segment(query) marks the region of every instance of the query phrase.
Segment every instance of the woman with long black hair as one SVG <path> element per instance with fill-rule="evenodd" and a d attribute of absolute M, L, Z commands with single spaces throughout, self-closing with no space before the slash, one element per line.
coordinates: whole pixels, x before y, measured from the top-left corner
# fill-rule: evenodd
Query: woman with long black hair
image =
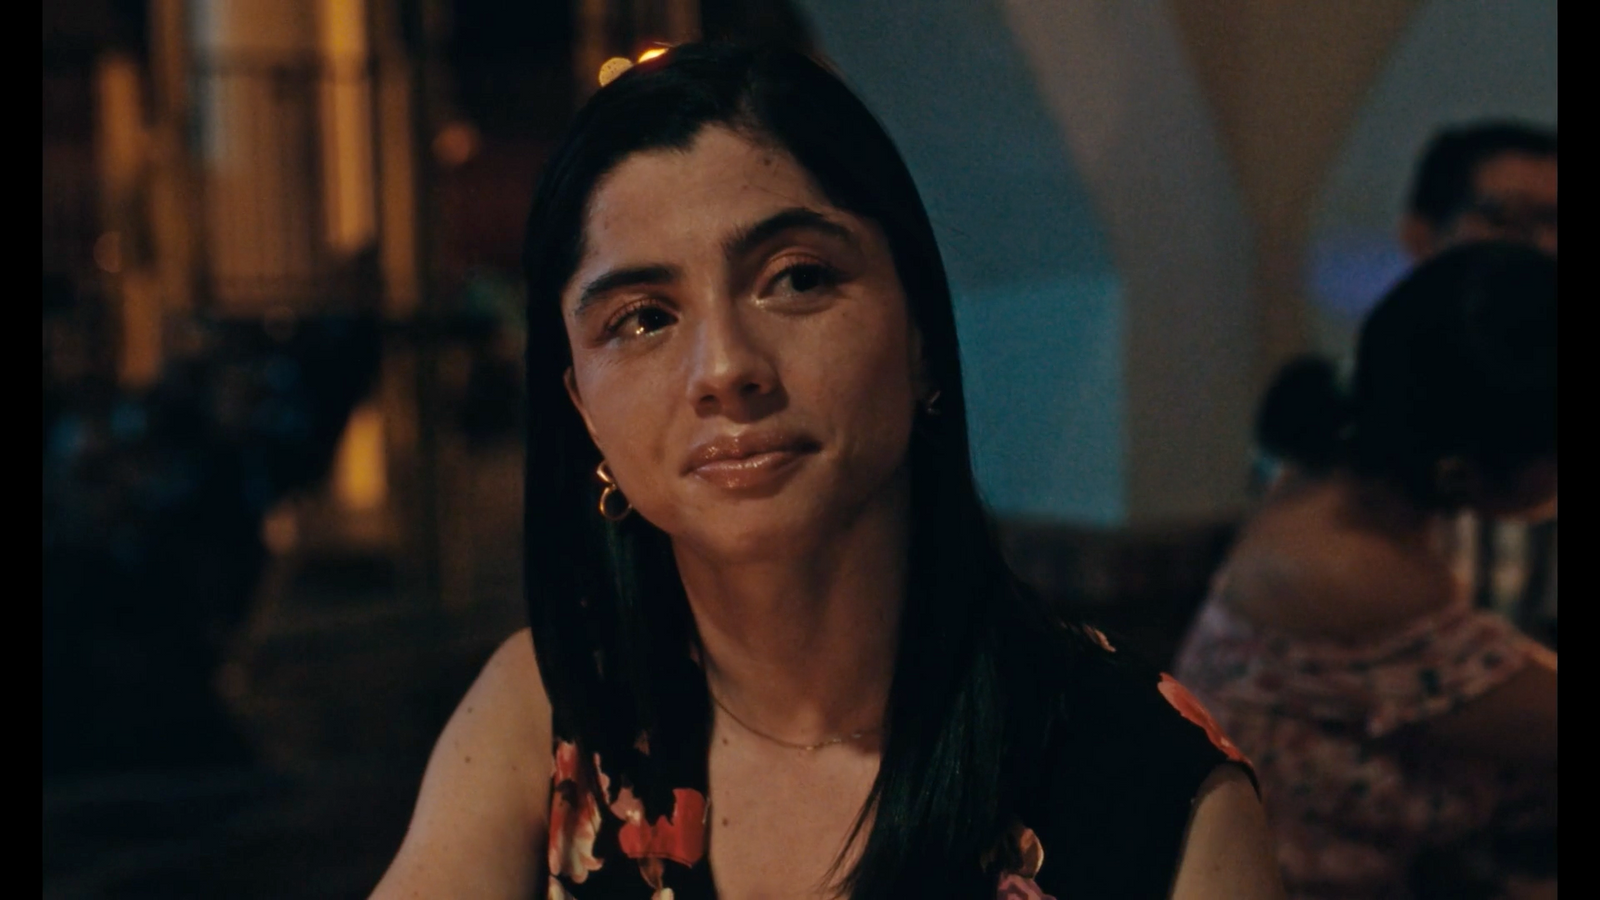
<path fill-rule="evenodd" d="M 1096 632 L 1056 620 L 1005 565 L 972 479 L 952 301 L 934 236 L 910 175 L 886 133 L 836 76 L 795 52 L 687 45 L 633 68 L 597 92 L 545 171 L 529 222 L 525 258 L 530 297 L 527 545 L 530 633 L 513 636 L 490 663 L 439 739 L 407 838 L 378 895 L 609 897 L 1275 897 L 1279 891 L 1249 766 L 1178 683 L 1127 658 Z"/>

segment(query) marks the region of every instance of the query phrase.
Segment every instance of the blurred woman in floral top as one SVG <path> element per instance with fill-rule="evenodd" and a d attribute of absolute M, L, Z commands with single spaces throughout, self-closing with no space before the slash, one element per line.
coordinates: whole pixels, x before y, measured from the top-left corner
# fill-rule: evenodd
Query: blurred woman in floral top
<path fill-rule="evenodd" d="M 1492 897 L 1518 884 L 1554 886 L 1557 657 L 1500 617 L 1475 609 L 1446 552 L 1449 522 L 1458 511 L 1533 519 L 1554 514 L 1556 492 L 1556 262 L 1529 248 L 1481 242 L 1448 251 L 1423 265 L 1385 297 L 1363 325 L 1353 374 L 1344 380 L 1329 363 L 1307 358 L 1288 365 L 1262 403 L 1257 436 L 1264 449 L 1285 461 L 1283 474 L 1231 553 L 1180 654 L 1177 672 L 1215 712 L 1229 734 L 1257 765 L 1287 889 L 1296 898 Z"/>

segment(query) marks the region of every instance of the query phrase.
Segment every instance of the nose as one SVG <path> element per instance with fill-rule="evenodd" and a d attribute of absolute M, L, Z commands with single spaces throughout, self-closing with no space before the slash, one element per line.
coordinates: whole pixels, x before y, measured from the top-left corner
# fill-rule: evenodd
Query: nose
<path fill-rule="evenodd" d="M 718 304 L 719 308 L 701 319 L 696 330 L 690 376 L 688 380 L 688 399 L 700 416 L 720 415 L 738 421 L 750 421 L 761 418 L 781 405 L 782 394 L 776 366 L 768 350 L 753 338 L 737 310 L 729 305 Z"/>

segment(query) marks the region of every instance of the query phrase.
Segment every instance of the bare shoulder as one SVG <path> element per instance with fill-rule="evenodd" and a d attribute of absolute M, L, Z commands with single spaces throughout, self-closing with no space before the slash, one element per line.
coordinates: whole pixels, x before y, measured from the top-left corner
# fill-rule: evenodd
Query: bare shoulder
<path fill-rule="evenodd" d="M 503 641 L 489 660 L 458 708 L 445 732 L 449 737 L 451 725 L 461 724 L 460 740 L 483 740 L 485 750 L 520 771 L 532 766 L 548 777 L 550 765 L 551 711 L 536 659 L 530 629 L 523 628 Z M 526 743 L 539 738 L 541 743 Z"/>
<path fill-rule="evenodd" d="M 1384 633 L 1447 606 L 1455 597 L 1456 586 L 1452 573 L 1443 563 L 1377 535 L 1339 526 L 1315 501 L 1274 505 L 1264 510 L 1246 530 L 1230 558 L 1223 600 L 1249 619 L 1287 633 L 1339 638 L 1357 638 Z"/>
<path fill-rule="evenodd" d="M 511 716 L 526 725 L 541 716 L 548 720 L 549 706 L 536 659 L 530 630 L 524 627 L 503 641 L 488 661 L 468 696 L 481 691 L 491 713 Z"/>
<path fill-rule="evenodd" d="M 1207 900 L 1229 898 L 1240 900 L 1282 900 L 1284 893 L 1264 809 L 1248 776 L 1237 765 L 1225 764 L 1214 769 L 1197 794 L 1172 891 L 1173 900 Z"/>
<path fill-rule="evenodd" d="M 550 707 L 539 674 L 529 631 L 525 629 L 507 639 L 491 657 L 443 730 L 430 758 L 407 835 L 393 864 L 373 894 L 375 898 L 442 896 L 469 897 L 531 896 L 539 873 L 544 842 L 551 763 Z"/>
<path fill-rule="evenodd" d="M 1492 689 L 1445 714 L 1420 723 L 1416 726 L 1429 745 L 1437 752 L 1545 769 L 1553 774 L 1557 762 L 1558 742 L 1558 684 L 1556 655 L 1540 647 L 1529 651 L 1527 661 L 1514 675 Z"/>

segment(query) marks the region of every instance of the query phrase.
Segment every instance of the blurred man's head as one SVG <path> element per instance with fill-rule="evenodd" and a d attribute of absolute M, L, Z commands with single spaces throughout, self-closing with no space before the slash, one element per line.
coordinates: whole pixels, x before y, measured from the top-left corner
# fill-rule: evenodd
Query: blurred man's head
<path fill-rule="evenodd" d="M 1515 122 L 1491 122 L 1451 128 L 1436 135 L 1425 152 L 1415 176 L 1401 237 L 1406 248 L 1419 262 L 1457 243 L 1478 240 L 1509 240 L 1532 244 L 1555 256 L 1557 249 L 1557 162 L 1555 131 Z"/>

